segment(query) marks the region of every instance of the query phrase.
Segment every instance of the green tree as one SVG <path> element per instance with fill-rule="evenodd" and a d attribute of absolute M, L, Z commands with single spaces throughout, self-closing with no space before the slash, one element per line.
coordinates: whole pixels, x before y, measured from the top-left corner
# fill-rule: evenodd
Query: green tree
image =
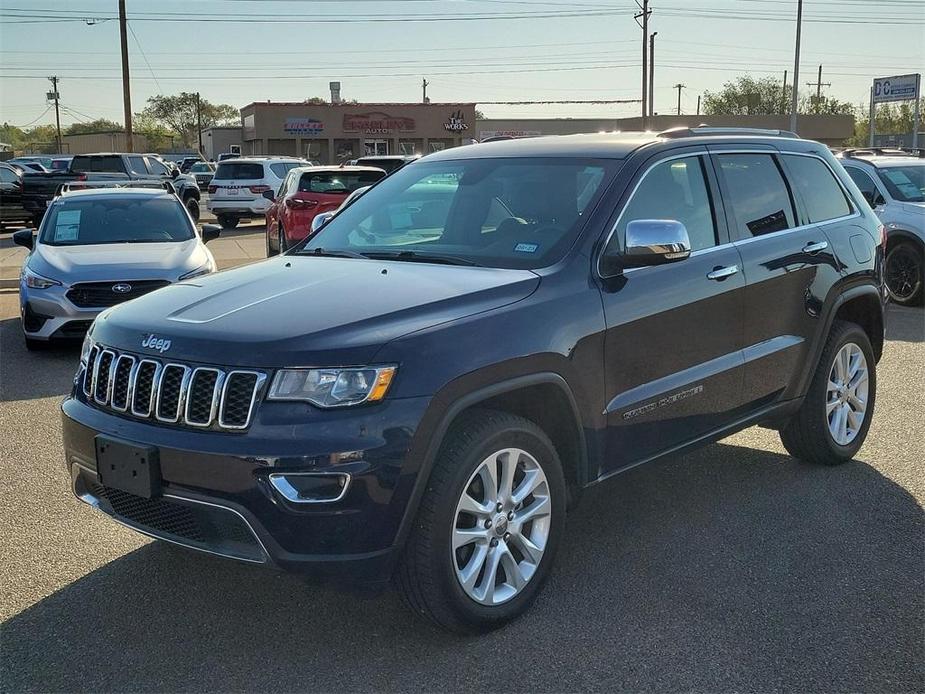
<path fill-rule="evenodd" d="M 133 131 L 146 137 L 148 151 L 159 151 L 173 149 L 175 145 L 181 145 L 181 138 L 178 134 L 162 124 L 145 112 L 134 113 L 133 120 Z"/>
<path fill-rule="evenodd" d="M 875 132 L 882 134 L 895 134 L 908 133 L 912 131 L 914 118 L 914 102 L 909 101 L 905 102 L 880 104 L 876 107 Z M 854 135 L 845 143 L 851 146 L 867 146 L 869 142 L 870 124 L 868 104 L 860 104 L 857 108 L 857 116 Z M 920 102 L 920 113 L 925 114 L 925 97 Z M 920 133 L 924 127 L 920 122 Z"/>
<path fill-rule="evenodd" d="M 147 107 L 138 115 L 143 118 L 150 118 L 152 122 L 177 134 L 184 145 L 188 147 L 198 144 L 197 121 L 197 99 L 195 93 L 183 92 L 176 95 L 158 95 L 148 98 Z M 202 98 L 200 104 L 202 128 L 206 128 L 215 126 L 236 124 L 240 122 L 239 108 L 226 104 L 212 104 Z"/>
<path fill-rule="evenodd" d="M 67 135 L 102 132 L 120 130 L 124 129 L 122 124 L 105 118 L 101 118 L 89 122 L 81 123 L 75 123 L 67 127 L 62 133 Z"/>
<path fill-rule="evenodd" d="M 789 113 L 790 95 L 789 88 L 785 96 L 782 81 L 771 76 L 756 78 L 746 75 L 724 84 L 723 89 L 717 92 L 704 92 L 703 111 L 705 115 L 762 115 Z"/>

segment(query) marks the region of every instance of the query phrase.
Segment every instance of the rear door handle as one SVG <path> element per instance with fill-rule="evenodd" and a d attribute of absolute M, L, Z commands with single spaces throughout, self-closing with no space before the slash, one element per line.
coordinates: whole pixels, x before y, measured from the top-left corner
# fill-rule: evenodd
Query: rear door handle
<path fill-rule="evenodd" d="M 828 243 L 824 241 L 820 242 L 813 242 L 808 244 L 802 248 L 802 252 L 808 254 L 814 255 L 824 250 L 828 247 Z"/>
<path fill-rule="evenodd" d="M 709 280 L 722 280 L 737 273 L 739 268 L 736 264 L 724 267 L 717 267 L 706 275 Z"/>

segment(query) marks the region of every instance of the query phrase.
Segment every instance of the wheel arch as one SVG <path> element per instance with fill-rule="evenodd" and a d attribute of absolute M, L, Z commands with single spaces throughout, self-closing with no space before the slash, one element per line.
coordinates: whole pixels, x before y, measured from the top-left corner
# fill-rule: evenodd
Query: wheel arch
<path fill-rule="evenodd" d="M 540 372 L 512 378 L 475 389 L 453 400 L 440 416 L 435 426 L 428 428 L 428 442 L 418 470 L 414 488 L 404 512 L 396 541 L 397 546 L 403 545 L 409 533 L 431 473 L 437 455 L 450 427 L 464 412 L 474 409 L 497 409 L 521 416 L 534 422 L 549 436 L 560 456 L 571 501 L 586 482 L 588 462 L 588 449 L 585 433 L 576 399 L 566 380 L 556 372 Z M 541 395 L 553 400 L 537 400 Z"/>

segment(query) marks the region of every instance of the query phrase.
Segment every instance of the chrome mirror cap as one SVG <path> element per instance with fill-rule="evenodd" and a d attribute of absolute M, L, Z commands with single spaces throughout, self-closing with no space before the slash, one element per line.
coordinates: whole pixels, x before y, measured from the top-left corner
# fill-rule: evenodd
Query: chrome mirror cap
<path fill-rule="evenodd" d="M 623 267 L 649 266 L 685 260 L 691 254 L 691 246 L 688 233 L 684 225 L 680 221 L 647 219 L 631 221 L 626 228 L 625 248 L 623 252 Z"/>

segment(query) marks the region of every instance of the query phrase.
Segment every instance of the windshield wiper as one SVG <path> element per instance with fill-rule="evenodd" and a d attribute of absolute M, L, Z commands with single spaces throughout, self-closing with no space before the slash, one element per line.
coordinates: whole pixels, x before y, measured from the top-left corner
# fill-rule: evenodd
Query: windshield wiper
<path fill-rule="evenodd" d="M 337 257 L 346 258 L 367 259 L 367 256 L 353 251 L 336 249 L 325 249 L 321 247 L 317 247 L 313 249 L 304 249 L 297 252 L 296 255 L 312 255 L 326 257 Z"/>
<path fill-rule="evenodd" d="M 390 260 L 414 262 L 425 262 L 452 265 L 467 266 L 477 266 L 478 264 L 470 260 L 455 256 L 424 253 L 408 250 L 394 252 L 384 251 L 367 252 L 363 254 L 365 257 L 380 260 Z"/>

